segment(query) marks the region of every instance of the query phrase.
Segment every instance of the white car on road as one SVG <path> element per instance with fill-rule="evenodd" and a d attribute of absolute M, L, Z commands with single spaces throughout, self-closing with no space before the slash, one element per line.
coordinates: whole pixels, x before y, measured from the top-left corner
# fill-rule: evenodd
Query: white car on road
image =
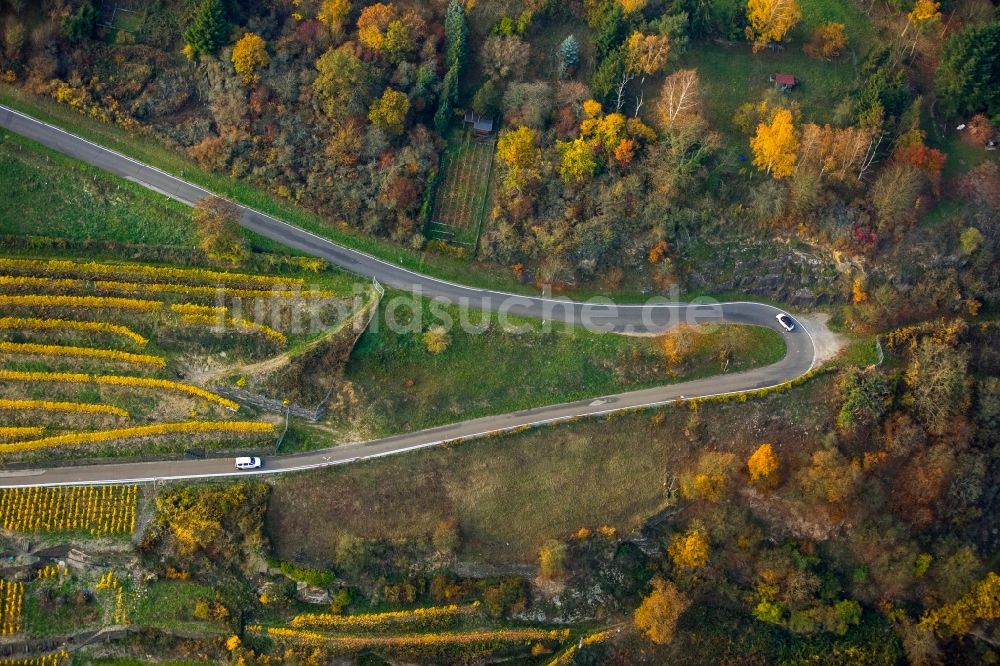
<path fill-rule="evenodd" d="M 258 457 L 239 457 L 235 459 L 235 469 L 242 470 L 256 469 L 262 467 L 262 459 Z"/>
<path fill-rule="evenodd" d="M 793 320 L 787 314 L 783 313 L 779 313 L 776 317 L 777 321 L 782 327 L 785 331 L 790 332 L 794 330 L 795 324 Z"/>

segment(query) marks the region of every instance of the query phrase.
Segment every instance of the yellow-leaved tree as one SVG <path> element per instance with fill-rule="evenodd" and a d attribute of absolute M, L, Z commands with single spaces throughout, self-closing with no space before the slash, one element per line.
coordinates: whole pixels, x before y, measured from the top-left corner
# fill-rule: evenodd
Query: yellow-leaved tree
<path fill-rule="evenodd" d="M 544 543 L 539 552 L 539 572 L 542 579 L 551 580 L 559 579 L 565 576 L 566 570 L 567 549 L 565 544 L 555 540 L 549 540 Z"/>
<path fill-rule="evenodd" d="M 510 189 L 519 191 L 531 182 L 538 179 L 539 173 L 538 163 L 541 157 L 541 151 L 536 145 L 536 131 L 524 125 L 519 128 L 502 133 L 497 144 L 497 156 L 506 169 L 505 186 Z"/>
<path fill-rule="evenodd" d="M 260 69 L 268 65 L 269 59 L 264 41 L 260 36 L 253 33 L 248 33 L 234 44 L 231 59 L 236 73 L 240 75 L 243 85 L 250 85 L 260 80 Z"/>
<path fill-rule="evenodd" d="M 907 15 L 907 20 L 899 37 L 904 37 L 912 25 L 916 28 L 911 46 L 911 54 L 916 48 L 918 39 L 920 35 L 925 33 L 931 27 L 937 25 L 940 21 L 942 15 L 940 11 L 940 3 L 936 0 L 916 0 L 913 8 Z"/>
<path fill-rule="evenodd" d="M 397 19 L 397 12 L 393 6 L 385 3 L 375 3 L 364 8 L 357 22 L 358 36 L 362 44 L 375 51 L 380 51 L 384 48 L 387 34 L 390 24 Z"/>
<path fill-rule="evenodd" d="M 673 583 L 658 577 L 652 580 L 653 590 L 644 599 L 634 614 L 634 621 L 637 628 L 653 642 L 659 644 L 669 644 L 673 638 L 677 623 L 680 617 L 690 605 L 690 600 L 681 593 Z"/>
<path fill-rule="evenodd" d="M 622 8 L 624 14 L 629 15 L 642 10 L 647 6 L 647 0 L 618 0 L 618 2 Z"/>
<path fill-rule="evenodd" d="M 223 199 L 216 197 L 206 197 L 197 201 L 192 210 L 192 220 L 198 232 L 200 247 L 207 257 L 214 262 L 237 266 L 250 258 L 250 249 L 238 223 L 239 211 L 234 205 Z"/>
<path fill-rule="evenodd" d="M 684 471 L 680 476 L 680 493 L 686 500 L 705 500 L 711 502 L 719 502 L 727 491 L 729 480 L 735 468 L 735 456 L 731 453 L 726 452 L 706 451 L 701 454 L 697 464 L 694 469 Z"/>
<path fill-rule="evenodd" d="M 372 105 L 369 112 L 369 120 L 375 125 L 391 135 L 400 135 L 404 128 L 405 121 L 410 105 L 409 99 L 405 93 L 387 87 L 380 99 L 376 100 Z"/>
<path fill-rule="evenodd" d="M 668 552 L 675 566 L 684 569 L 697 569 L 706 565 L 709 559 L 710 549 L 709 543 L 703 528 L 700 524 L 693 524 L 687 532 L 675 534 L 668 548 Z"/>
<path fill-rule="evenodd" d="M 774 115 L 770 122 L 758 124 L 755 136 L 750 140 L 754 156 L 753 164 L 776 179 L 788 177 L 794 172 L 799 145 L 799 139 L 793 123 L 791 110 L 779 109 Z"/>
<path fill-rule="evenodd" d="M 801 18 L 801 13 L 797 0 L 748 0 L 747 9 L 747 17 L 750 24 L 745 30 L 747 38 L 753 41 L 753 51 L 757 52 L 772 42 L 779 42 L 787 33 Z"/>
<path fill-rule="evenodd" d="M 771 444 L 765 443 L 760 445 L 754 453 L 748 458 L 747 463 L 751 482 L 763 489 L 769 489 L 775 487 L 779 481 L 779 465 Z"/>
<path fill-rule="evenodd" d="M 621 78 L 617 87 L 616 106 L 616 111 L 620 111 L 624 103 L 624 95 L 626 87 L 637 75 L 641 77 L 639 94 L 636 99 L 635 115 L 637 116 L 643 102 L 643 84 L 646 77 L 657 73 L 665 67 L 668 61 L 671 46 L 669 37 L 657 34 L 645 35 L 638 31 L 634 31 L 625 42 L 624 49 L 624 61 Z"/>
<path fill-rule="evenodd" d="M 844 23 L 826 22 L 812 31 L 810 41 L 803 47 L 803 51 L 811 57 L 829 59 L 839 56 L 847 44 L 847 40 Z"/>
<path fill-rule="evenodd" d="M 939 21 L 941 17 L 940 7 L 940 3 L 935 0 L 916 0 L 913 8 L 907 15 L 907 23 L 900 36 L 905 35 L 911 25 L 915 25 L 918 29 L 918 31 L 922 31 Z"/>
<path fill-rule="evenodd" d="M 338 31 L 342 29 L 344 21 L 347 17 L 351 9 L 350 0 L 323 0 L 316 18 L 331 30 Z"/>
<path fill-rule="evenodd" d="M 983 580 L 975 584 L 971 590 L 954 602 L 927 612 L 921 620 L 920 625 L 933 630 L 942 635 L 962 636 L 970 632 L 976 622 L 1000 620 L 1000 575 L 990 571 Z"/>
<path fill-rule="evenodd" d="M 595 147 L 589 142 L 582 138 L 578 138 L 572 141 L 558 142 L 557 146 L 561 156 L 560 174 L 565 183 L 582 183 L 590 179 L 597 170 L 597 163 L 595 155 Z"/>
<path fill-rule="evenodd" d="M 611 113 L 603 116 L 599 113 L 593 117 L 584 119 L 580 124 L 581 135 L 592 143 L 594 147 L 607 155 L 611 155 L 616 147 L 626 136 L 627 119 L 621 113 Z"/>
<path fill-rule="evenodd" d="M 423 334 L 423 339 L 426 349 L 433 354 L 439 354 L 444 352 L 450 343 L 450 339 L 445 328 L 439 325 L 435 325 Z"/>
<path fill-rule="evenodd" d="M 919 22 L 925 22 L 940 19 L 941 15 L 940 10 L 940 3 L 935 0 L 917 0 L 912 11 L 908 14 L 908 18 L 912 21 Z"/>

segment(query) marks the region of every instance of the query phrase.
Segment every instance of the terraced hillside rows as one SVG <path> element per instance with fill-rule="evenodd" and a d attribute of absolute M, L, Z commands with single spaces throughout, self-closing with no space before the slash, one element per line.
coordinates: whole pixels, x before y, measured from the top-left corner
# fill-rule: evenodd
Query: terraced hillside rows
<path fill-rule="evenodd" d="M 344 615 L 334 615 L 323 613 L 305 613 L 294 616 L 288 626 L 271 626 L 251 625 L 247 627 L 249 633 L 264 636 L 281 644 L 321 647 L 333 654 L 349 654 L 362 650 L 381 649 L 403 657 L 426 663 L 440 660 L 459 663 L 477 659 L 510 645 L 534 645 L 540 654 L 549 654 L 565 644 L 571 637 L 571 630 L 537 626 L 498 627 L 489 622 L 480 601 L 466 606 L 453 605 L 421 608 L 410 610 Z"/>
<path fill-rule="evenodd" d="M 0 529 L 12 532 L 29 533 L 85 533 L 95 536 L 131 534 L 135 527 L 138 485 L 126 485 L 82 486 L 43 488 L 4 489 L 0 494 Z"/>
<path fill-rule="evenodd" d="M 62 666 L 72 662 L 68 653 L 64 651 L 59 652 L 37 657 L 15 657 L 0 659 L 0 666 Z"/>
<path fill-rule="evenodd" d="M 274 422 L 198 382 L 279 354 L 318 335 L 326 323 L 337 323 L 350 304 L 329 288 L 312 288 L 303 275 L 278 276 L 137 264 L 0 257 L 0 462 L 60 456 L 164 453 L 190 448 L 259 447 L 273 442 Z"/>

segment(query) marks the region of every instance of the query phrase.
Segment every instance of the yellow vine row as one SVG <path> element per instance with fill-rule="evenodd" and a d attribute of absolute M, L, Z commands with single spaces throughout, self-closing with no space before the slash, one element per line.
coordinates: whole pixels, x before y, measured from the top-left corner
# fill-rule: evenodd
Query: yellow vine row
<path fill-rule="evenodd" d="M 0 659 L 0 666 L 63 666 L 70 663 L 70 654 L 63 649 L 58 652 L 38 657 L 10 657 Z"/>
<path fill-rule="evenodd" d="M 381 646 L 397 647 L 416 646 L 465 645 L 473 643 L 494 642 L 498 643 L 543 640 L 566 640 L 569 636 L 569 629 L 549 630 L 533 628 L 520 628 L 489 630 L 478 630 L 382 636 L 334 636 L 318 632 L 281 627 L 268 627 L 250 626 L 247 630 L 262 631 L 273 638 L 282 638 L 312 645 L 333 645 L 352 649 L 362 649 Z"/>
<path fill-rule="evenodd" d="M 98 358 L 135 364 L 156 366 L 161 368 L 166 366 L 165 357 L 159 356 L 88 347 L 84 347 L 30 343 L 19 343 L 0 341 L 0 353 L 34 354 L 38 355 Z"/>
<path fill-rule="evenodd" d="M 41 434 L 44 428 L 40 426 L 26 426 L 22 427 L 10 426 L 0 426 L 0 440 L 8 441 L 15 439 L 22 439 L 28 437 L 33 437 Z"/>
<path fill-rule="evenodd" d="M 103 385 L 126 386 L 161 389 L 182 392 L 216 403 L 234 412 L 239 410 L 239 404 L 217 394 L 193 385 L 163 379 L 129 376 L 107 375 L 94 376 L 95 383 Z"/>
<path fill-rule="evenodd" d="M 178 304 L 171 304 L 170 309 L 174 312 L 183 315 L 213 316 L 223 318 L 228 314 L 228 308 L 221 306 L 212 306 L 184 303 Z"/>
<path fill-rule="evenodd" d="M 13 287 L 17 289 L 29 287 L 38 287 L 54 289 L 78 289 L 84 285 L 83 281 L 75 279 L 61 279 L 45 277 L 31 276 L 18 276 L 0 275 L 0 287 Z"/>
<path fill-rule="evenodd" d="M 51 308 L 66 307 L 117 309 L 148 311 L 154 311 L 162 308 L 163 304 L 159 301 L 154 300 L 112 297 L 92 296 L 51 295 L 43 294 L 8 295 L 0 295 L 0 306 L 15 307 Z"/>
<path fill-rule="evenodd" d="M 95 287 L 101 291 L 106 291 L 130 293 L 176 293 L 184 295 L 205 296 L 216 296 L 220 294 L 230 297 L 255 298 L 327 298 L 332 297 L 336 294 L 330 291 L 308 290 L 281 288 L 277 287 L 269 290 L 262 290 L 220 286 L 197 286 L 167 283 L 134 283 L 100 280 L 95 282 Z"/>
<path fill-rule="evenodd" d="M 174 293 L 183 295 L 215 297 L 221 295 L 233 298 L 278 298 L 293 299 L 326 298 L 335 296 L 335 292 L 324 290 L 304 290 L 301 285 L 278 284 L 269 289 L 253 289 L 219 285 L 192 285 L 180 283 L 138 282 L 128 282 L 113 280 L 93 280 L 93 288 L 99 291 L 123 293 Z M 86 280 L 69 278 L 56 278 L 36 276 L 24 276 L 0 275 L 0 288 L 9 287 L 16 289 L 38 288 L 59 291 L 78 291 L 87 289 L 90 283 Z"/>
<path fill-rule="evenodd" d="M 0 270 L 8 270 L 18 272 L 38 272 L 57 275 L 82 276 L 90 278 L 105 276 L 116 278 L 126 277 L 134 279 L 174 279 L 196 283 L 227 284 L 265 286 L 291 286 L 304 284 L 305 280 L 300 278 L 233 273 L 196 268 L 187 269 L 172 267 L 161 267 L 142 264 L 118 263 L 78 262 L 66 260 L 40 260 L 0 258 Z"/>
<path fill-rule="evenodd" d="M 7 636 L 19 633 L 23 628 L 23 597 L 24 587 L 22 582 L 13 582 L 0 579 L 0 635 Z"/>
<path fill-rule="evenodd" d="M 29 533 L 46 532 L 86 532 L 93 536 L 131 534 L 135 529 L 138 485 L 127 485 L 15 488 L 0 490 L 0 527 L 8 531 Z"/>
<path fill-rule="evenodd" d="M 236 319 L 228 316 L 229 310 L 224 306 L 212 306 L 188 303 L 177 303 L 169 304 L 160 301 L 112 297 L 49 295 L 42 294 L 8 295 L 0 294 L 0 306 L 17 307 L 31 307 L 43 309 L 64 307 L 75 308 L 131 309 L 149 312 L 166 307 L 178 314 L 188 323 L 204 325 L 209 324 L 223 325 L 229 324 L 246 331 L 258 332 L 283 343 L 287 340 L 285 335 L 267 326 L 243 319 Z"/>
<path fill-rule="evenodd" d="M 448 618 L 473 611 L 473 606 L 463 607 L 455 604 L 446 606 L 420 608 L 412 610 L 350 615 L 339 615 L 327 613 L 310 613 L 298 614 L 291 619 L 290 623 L 291 627 L 313 627 L 331 629 L 363 628 L 370 629 L 376 628 L 382 625 L 403 622 L 413 620 Z"/>
<path fill-rule="evenodd" d="M 125 337 L 140 345 L 148 344 L 148 339 L 126 326 L 112 323 L 51 318 L 7 317 L 0 317 L 0 329 L 69 330 L 103 333 Z"/>
<path fill-rule="evenodd" d="M 118 625 L 128 624 L 123 586 L 112 571 L 107 571 L 102 577 L 96 587 L 98 589 L 107 589 L 115 592 L 115 598 L 116 602 L 114 614 L 114 623 Z"/>
<path fill-rule="evenodd" d="M 259 333 L 282 344 L 287 343 L 287 337 L 282 333 L 268 326 L 247 320 L 229 317 L 225 317 L 221 325 L 230 326 L 247 333 Z M 213 326 L 220 326 L 219 318 L 213 315 L 191 314 L 184 314 L 181 319 L 186 323 L 194 325 Z"/>
<path fill-rule="evenodd" d="M 186 421 L 95 431 L 71 433 L 0 445 L 0 454 L 30 451 L 58 446 L 91 444 L 124 439 L 185 433 L 230 432 L 272 432 L 274 427 L 270 423 L 253 421 Z"/>
<path fill-rule="evenodd" d="M 239 404 L 212 392 L 190 384 L 163 379 L 121 375 L 93 375 L 81 373 L 65 373 L 18 371 L 0 369 L 0 380 L 15 381 L 45 381 L 75 383 L 93 383 L 101 385 L 126 386 L 167 390 L 181 392 L 198 397 L 220 405 L 232 411 L 239 410 Z"/>
<path fill-rule="evenodd" d="M 77 412 L 82 413 L 105 413 L 127 418 L 129 415 L 127 411 L 117 406 L 97 403 L 86 403 L 21 399 L 0 399 L 0 410 L 31 410 Z"/>

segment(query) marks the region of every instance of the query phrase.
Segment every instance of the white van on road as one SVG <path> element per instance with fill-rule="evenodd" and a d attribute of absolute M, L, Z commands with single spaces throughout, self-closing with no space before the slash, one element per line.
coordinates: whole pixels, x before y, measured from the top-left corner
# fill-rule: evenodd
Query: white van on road
<path fill-rule="evenodd" d="M 262 459 L 257 457 L 239 457 L 235 459 L 235 465 L 236 469 L 241 470 L 256 469 L 262 467 Z"/>

